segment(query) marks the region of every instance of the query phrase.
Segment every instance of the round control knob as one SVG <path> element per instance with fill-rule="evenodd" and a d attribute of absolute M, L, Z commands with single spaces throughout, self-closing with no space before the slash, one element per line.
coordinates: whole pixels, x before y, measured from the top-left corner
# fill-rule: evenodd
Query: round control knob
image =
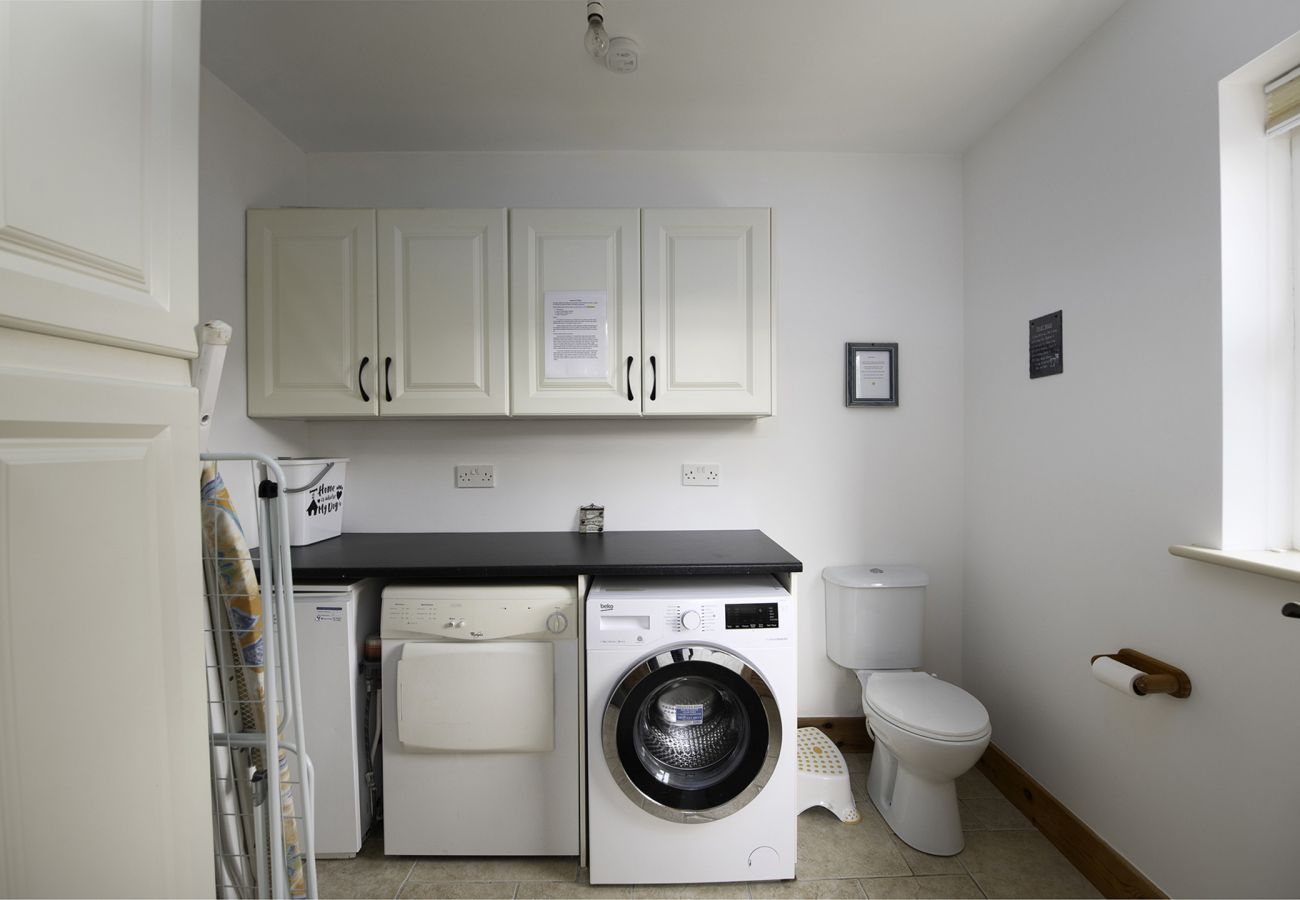
<path fill-rule="evenodd" d="M 682 628 L 689 631 L 699 628 L 701 621 L 701 617 L 699 612 L 694 610 L 687 610 L 681 614 L 680 623 Z"/>
<path fill-rule="evenodd" d="M 559 612 L 553 612 L 546 620 L 546 626 L 549 632 L 556 634 L 563 633 L 567 628 L 568 622 L 566 616 Z"/>

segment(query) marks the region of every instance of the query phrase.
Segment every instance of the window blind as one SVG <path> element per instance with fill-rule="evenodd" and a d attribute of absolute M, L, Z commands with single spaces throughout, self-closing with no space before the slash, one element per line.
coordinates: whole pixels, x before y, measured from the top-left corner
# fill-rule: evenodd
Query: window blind
<path fill-rule="evenodd" d="M 1265 85 L 1264 89 L 1267 107 L 1265 126 L 1265 133 L 1269 135 L 1277 134 L 1300 127 L 1300 67 L 1296 67 Z"/>

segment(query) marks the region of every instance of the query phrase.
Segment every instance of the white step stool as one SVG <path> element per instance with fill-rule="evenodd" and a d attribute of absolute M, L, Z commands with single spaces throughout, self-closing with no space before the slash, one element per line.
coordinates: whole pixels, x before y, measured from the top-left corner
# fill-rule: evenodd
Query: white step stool
<path fill-rule="evenodd" d="M 862 821 L 851 792 L 848 770 L 842 752 L 822 731 L 812 726 L 797 729 L 797 757 L 798 779 L 797 796 L 799 813 L 818 805 L 826 807 L 846 823 L 853 824 Z"/>

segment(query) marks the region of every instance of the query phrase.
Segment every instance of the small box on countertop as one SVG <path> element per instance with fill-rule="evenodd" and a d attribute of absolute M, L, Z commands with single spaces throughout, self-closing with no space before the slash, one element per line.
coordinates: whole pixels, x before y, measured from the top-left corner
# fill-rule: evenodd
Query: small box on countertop
<path fill-rule="evenodd" d="M 578 531 L 582 533 L 598 533 L 603 532 L 604 522 L 604 507 L 592 504 L 580 507 Z"/>

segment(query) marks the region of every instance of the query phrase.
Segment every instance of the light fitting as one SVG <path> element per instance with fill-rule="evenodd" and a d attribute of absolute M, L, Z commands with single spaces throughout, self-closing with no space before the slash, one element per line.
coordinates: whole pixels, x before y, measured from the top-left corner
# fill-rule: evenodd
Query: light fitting
<path fill-rule="evenodd" d="M 603 24 L 604 14 L 603 3 L 598 0 L 590 0 L 587 4 L 587 16 L 588 26 L 584 39 L 584 45 L 588 53 L 594 58 L 599 60 L 605 57 L 609 49 L 610 40 Z"/>
<path fill-rule="evenodd" d="M 628 74 L 636 71 L 639 59 L 639 48 L 636 42 L 631 37 L 617 36 L 610 39 L 607 53 L 604 58 L 604 64 L 609 70 L 622 74 Z"/>

